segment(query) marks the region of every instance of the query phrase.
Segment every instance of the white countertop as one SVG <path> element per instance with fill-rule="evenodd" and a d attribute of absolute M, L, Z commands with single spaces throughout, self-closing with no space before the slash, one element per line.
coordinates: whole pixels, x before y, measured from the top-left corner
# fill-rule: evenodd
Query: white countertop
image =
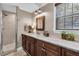
<path fill-rule="evenodd" d="M 69 41 L 61 39 L 59 39 L 55 37 L 49 38 L 51 37 L 45 37 L 45 36 L 32 33 L 22 33 L 24 34 L 35 38 L 40 40 L 48 42 L 52 44 L 58 45 L 58 46 L 72 50 L 76 52 L 79 52 L 79 43 L 74 41 Z"/>

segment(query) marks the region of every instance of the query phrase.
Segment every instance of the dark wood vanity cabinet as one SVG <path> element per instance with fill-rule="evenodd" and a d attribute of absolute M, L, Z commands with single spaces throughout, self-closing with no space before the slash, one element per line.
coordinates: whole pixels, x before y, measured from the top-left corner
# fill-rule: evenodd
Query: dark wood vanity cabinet
<path fill-rule="evenodd" d="M 23 35 L 22 33 L 22 44 L 24 51 L 28 52 L 30 55 L 35 56 L 33 55 L 40 56 L 56 56 L 60 55 L 60 47 L 53 45 L 43 41 L 38 40 L 38 38 L 36 41 L 36 39 L 29 36 Z M 51 49 L 51 47 L 52 47 L 52 48 Z"/>
<path fill-rule="evenodd" d="M 49 42 L 42 41 L 38 39 L 36 39 L 32 37 L 22 34 L 22 46 L 25 52 L 27 52 L 32 56 L 79 56 L 79 52 L 75 52 L 71 50 L 61 47 L 58 46 L 53 44 L 47 43 Z"/>

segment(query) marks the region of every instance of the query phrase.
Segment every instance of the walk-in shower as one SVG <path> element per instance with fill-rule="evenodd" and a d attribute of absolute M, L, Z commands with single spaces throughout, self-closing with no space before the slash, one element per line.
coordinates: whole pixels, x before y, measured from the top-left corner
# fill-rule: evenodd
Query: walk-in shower
<path fill-rule="evenodd" d="M 15 23 L 16 19 L 15 16 L 16 18 L 16 14 L 15 13 L 3 11 L 2 14 L 2 24 L 3 22 L 2 27 L 3 25 L 2 30 L 2 38 L 3 36 L 2 43 L 3 41 L 2 46 L 3 44 L 2 49 L 4 51 L 14 50 L 15 48 L 15 41 L 16 37 L 15 33 L 16 35 L 15 30 L 16 30 L 15 27 L 16 29 L 15 25 L 16 21 Z"/>
<path fill-rule="evenodd" d="M 2 55 L 6 53 L 7 52 L 8 54 L 8 51 L 16 51 L 17 35 L 17 32 L 16 34 L 17 30 L 17 26 L 16 28 L 17 24 L 17 20 L 16 13 L 16 6 L 13 6 L 5 4 L 0 4 L 0 38 L 1 36 L 0 43 L 0 51 Z M 6 7 L 6 8 L 5 9 L 5 7 Z"/>

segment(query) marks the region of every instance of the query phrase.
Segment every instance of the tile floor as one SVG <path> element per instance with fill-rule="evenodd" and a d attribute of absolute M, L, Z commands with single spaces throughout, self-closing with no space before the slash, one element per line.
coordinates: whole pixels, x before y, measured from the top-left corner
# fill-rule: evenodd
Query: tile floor
<path fill-rule="evenodd" d="M 17 50 L 19 51 L 12 52 L 9 54 L 4 56 L 27 56 L 27 53 L 26 52 L 22 50 Z"/>
<path fill-rule="evenodd" d="M 6 52 L 2 51 L 0 54 L 0 56 L 28 56 L 28 54 L 22 49 L 16 51 L 15 50 L 7 51 Z"/>

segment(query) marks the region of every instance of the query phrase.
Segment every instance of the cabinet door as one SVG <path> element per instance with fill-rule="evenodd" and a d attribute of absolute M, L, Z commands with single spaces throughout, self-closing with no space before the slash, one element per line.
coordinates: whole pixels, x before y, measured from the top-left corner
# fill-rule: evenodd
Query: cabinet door
<path fill-rule="evenodd" d="M 29 54 L 29 41 L 30 40 L 26 39 L 26 45 L 25 43 L 26 47 L 26 50 Z"/>
<path fill-rule="evenodd" d="M 26 44 L 27 52 L 32 56 L 34 56 L 34 38 L 28 36 Z"/>
<path fill-rule="evenodd" d="M 30 52 L 31 56 L 34 56 L 34 43 L 32 44 L 31 42 L 30 47 Z"/>
<path fill-rule="evenodd" d="M 62 55 L 65 56 L 79 56 L 79 52 L 75 52 L 67 49 L 62 48 Z"/>
<path fill-rule="evenodd" d="M 31 56 L 34 56 L 34 39 L 32 38 L 30 38 L 29 45 L 29 52 Z"/>
<path fill-rule="evenodd" d="M 34 53 L 36 57 L 37 55 L 37 39 L 35 39 L 34 44 Z"/>
<path fill-rule="evenodd" d="M 25 52 L 26 50 L 26 36 L 24 35 L 22 35 L 22 46 L 24 50 Z"/>

